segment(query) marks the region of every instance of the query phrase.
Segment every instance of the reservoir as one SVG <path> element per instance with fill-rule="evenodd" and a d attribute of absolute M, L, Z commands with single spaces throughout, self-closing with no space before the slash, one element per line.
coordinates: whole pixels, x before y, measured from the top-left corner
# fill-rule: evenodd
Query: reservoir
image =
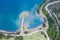
<path fill-rule="evenodd" d="M 16 32 L 19 28 L 20 30 L 21 24 L 22 19 L 20 18 L 19 17 L 20 13 L 23 11 L 30 11 L 31 12 L 35 5 L 36 4 L 37 4 L 36 8 L 41 5 L 42 4 L 44 0 L 0 0 L 0 30 L 8 32 Z M 39 24 L 40 20 L 39 22 L 40 19 L 36 17 L 36 19 L 39 19 L 37 23 L 39 26 L 40 22 Z M 36 27 L 38 25 L 32 25 L 34 26 Z M 29 26 L 30 28 L 31 26 L 31 25 Z M 34 13 L 33 11 L 33 13 L 32 16 Z M 38 9 L 36 9 L 36 10 L 37 10 Z M 33 23 L 34 23 L 34 22 L 33 21 Z M 29 29 L 29 28 L 28 27 L 28 29 Z"/>

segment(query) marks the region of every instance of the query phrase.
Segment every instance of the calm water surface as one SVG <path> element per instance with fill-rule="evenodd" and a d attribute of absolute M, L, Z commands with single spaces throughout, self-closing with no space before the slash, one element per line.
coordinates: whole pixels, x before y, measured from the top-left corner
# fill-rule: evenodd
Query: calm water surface
<path fill-rule="evenodd" d="M 20 30 L 21 21 L 23 21 L 19 18 L 19 14 L 23 11 L 31 11 L 31 10 L 34 6 L 36 3 L 38 6 L 44 1 L 42 0 L 0 0 L 0 30 L 1 30 L 9 32 L 16 32 L 19 28 Z M 41 21 L 37 21 L 38 23 L 36 23 L 33 21 L 32 22 L 36 24 L 38 24 L 39 23 L 40 24 L 39 22 Z M 36 19 L 38 19 L 37 17 Z M 33 26 L 35 26 L 34 24 Z M 31 27 L 31 24 L 30 25 Z M 38 25 L 36 25 L 36 26 L 37 26 Z"/>

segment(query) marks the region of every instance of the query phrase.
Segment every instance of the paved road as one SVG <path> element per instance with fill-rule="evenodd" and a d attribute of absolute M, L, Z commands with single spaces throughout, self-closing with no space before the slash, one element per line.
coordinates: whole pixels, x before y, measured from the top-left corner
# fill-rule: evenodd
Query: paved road
<path fill-rule="evenodd" d="M 52 4 L 60 2 L 60 1 L 53 1 L 55 2 L 48 3 L 45 7 L 46 10 L 52 18 L 53 18 L 57 25 L 57 27 L 58 33 L 59 31 L 59 22 L 58 18 L 53 11 L 48 9 L 48 6 L 52 5 Z M 59 33 L 58 34 L 59 37 Z"/>
<path fill-rule="evenodd" d="M 48 2 L 50 1 L 48 0 L 41 6 L 40 11 L 40 16 L 43 16 L 47 21 L 45 24 L 46 25 L 45 30 L 47 31 L 49 27 L 48 22 L 48 20 L 46 16 L 44 14 L 42 10 L 43 6 Z"/>

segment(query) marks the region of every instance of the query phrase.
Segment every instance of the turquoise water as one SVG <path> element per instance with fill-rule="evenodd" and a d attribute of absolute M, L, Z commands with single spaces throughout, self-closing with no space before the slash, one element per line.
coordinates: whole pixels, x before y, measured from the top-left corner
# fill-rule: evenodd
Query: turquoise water
<path fill-rule="evenodd" d="M 39 5 L 38 6 L 44 1 L 42 0 L 0 0 L 0 30 L 6 31 L 9 32 L 16 32 L 19 28 L 20 30 L 21 22 L 22 21 L 19 17 L 19 14 L 23 11 L 31 11 L 35 4 Z"/>
<path fill-rule="evenodd" d="M 41 25 L 44 21 L 42 18 L 36 15 L 30 15 L 26 17 L 24 23 L 24 24 L 29 26 L 25 26 L 28 28 L 26 29 L 32 29 L 37 27 Z"/>

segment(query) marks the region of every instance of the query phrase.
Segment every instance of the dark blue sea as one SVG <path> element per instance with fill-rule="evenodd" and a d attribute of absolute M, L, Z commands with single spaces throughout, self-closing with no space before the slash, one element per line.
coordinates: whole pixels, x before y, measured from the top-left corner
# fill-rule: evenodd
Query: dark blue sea
<path fill-rule="evenodd" d="M 37 4 L 37 7 L 36 8 L 41 5 L 44 0 L 0 0 L 0 30 L 6 31 L 9 32 L 16 32 L 19 28 L 20 30 L 21 22 L 22 21 L 19 17 L 19 14 L 23 11 L 31 11 L 32 9 L 33 7 L 34 9 L 34 5 Z"/>

